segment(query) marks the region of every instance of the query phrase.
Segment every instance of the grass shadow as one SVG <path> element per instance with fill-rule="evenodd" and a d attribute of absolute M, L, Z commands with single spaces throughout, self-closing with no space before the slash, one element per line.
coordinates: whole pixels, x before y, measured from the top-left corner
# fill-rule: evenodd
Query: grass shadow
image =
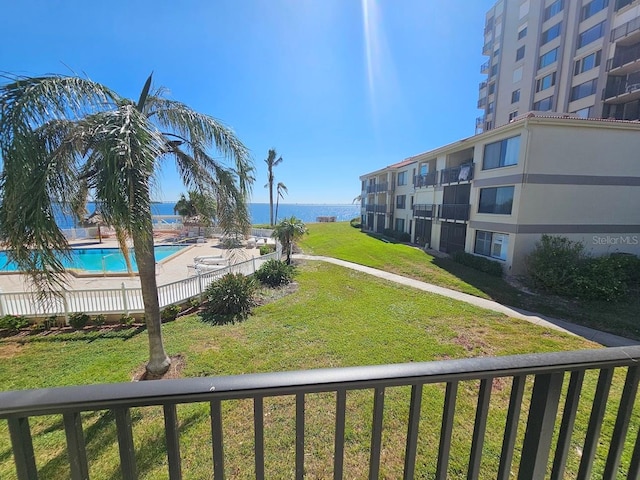
<path fill-rule="evenodd" d="M 84 342 L 91 343 L 98 340 L 115 339 L 121 339 L 124 341 L 131 339 L 146 330 L 146 325 L 137 325 L 132 327 L 128 327 L 121 329 L 106 329 L 90 331 L 59 332 L 53 331 L 43 332 L 39 334 L 8 337 L 0 339 L 0 344 L 5 343 L 14 343 L 23 344 L 32 343 L 73 342 Z"/>

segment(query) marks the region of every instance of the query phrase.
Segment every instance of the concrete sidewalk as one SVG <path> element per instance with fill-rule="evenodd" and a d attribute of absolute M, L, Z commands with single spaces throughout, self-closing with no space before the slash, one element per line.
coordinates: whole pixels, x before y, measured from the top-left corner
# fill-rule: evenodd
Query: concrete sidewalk
<path fill-rule="evenodd" d="M 485 299 L 413 279 L 365 266 L 329 257 L 297 254 L 293 255 L 294 259 L 317 261 L 323 261 L 362 272 L 397 283 L 471 304 L 489 310 L 497 312 L 538 325 L 581 337 L 608 347 L 640 345 L 640 342 L 575 324 L 562 320 L 502 305 L 494 301 Z"/>

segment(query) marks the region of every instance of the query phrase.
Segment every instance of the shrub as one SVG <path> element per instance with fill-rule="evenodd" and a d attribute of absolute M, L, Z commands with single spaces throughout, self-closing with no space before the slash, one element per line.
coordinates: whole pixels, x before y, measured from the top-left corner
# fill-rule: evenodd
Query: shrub
<path fill-rule="evenodd" d="M 58 317 L 55 314 L 44 319 L 43 324 L 45 330 L 49 330 L 55 326 L 59 325 Z"/>
<path fill-rule="evenodd" d="M 361 220 L 358 216 L 350 220 L 350 225 L 354 228 L 360 229 L 362 227 Z"/>
<path fill-rule="evenodd" d="M 201 304 L 200 298 L 194 297 L 189 300 L 189 304 L 190 308 L 198 308 Z"/>
<path fill-rule="evenodd" d="M 131 326 L 134 324 L 135 320 L 134 316 L 122 314 L 120 318 L 120 322 L 122 325 Z"/>
<path fill-rule="evenodd" d="M 180 313 L 181 309 L 178 305 L 173 304 L 168 306 L 161 312 L 161 316 L 162 322 L 167 322 L 174 321 L 177 317 L 178 313 Z"/>
<path fill-rule="evenodd" d="M 234 323 L 246 319 L 250 313 L 255 303 L 253 296 L 255 292 L 255 283 L 252 277 L 247 277 L 240 273 L 235 274 L 230 273 L 225 275 L 210 285 L 205 292 L 206 302 L 201 314 L 203 321 L 214 324 L 219 324 Z"/>
<path fill-rule="evenodd" d="M 640 286 L 640 257 L 627 253 L 613 253 L 608 257 L 610 261 L 622 280 L 630 286 Z"/>
<path fill-rule="evenodd" d="M 615 258 L 612 262 L 611 255 L 597 258 L 586 258 L 581 261 L 572 285 L 572 291 L 576 297 L 588 300 L 596 300 L 615 301 L 625 297 L 628 291 L 627 285 L 619 271 L 616 269 Z"/>
<path fill-rule="evenodd" d="M 92 323 L 97 326 L 101 326 L 105 325 L 106 321 L 106 317 L 104 314 L 101 314 L 97 315 L 93 318 Z"/>
<path fill-rule="evenodd" d="M 285 263 L 285 262 L 272 259 L 264 263 L 254 274 L 255 278 L 262 284 L 272 287 L 276 287 L 288 284 L 292 281 L 294 272 L 294 267 Z"/>
<path fill-rule="evenodd" d="M 527 258 L 526 262 L 529 279 L 534 287 L 552 293 L 564 295 L 574 295 L 573 286 L 581 261 L 584 257 L 582 243 L 572 241 L 564 237 L 558 236 L 542 235 L 541 240 L 537 242 L 533 251 Z"/>
<path fill-rule="evenodd" d="M 272 244 L 269 244 L 265 245 L 261 245 L 259 251 L 261 256 L 269 254 L 275 252 L 276 247 Z"/>
<path fill-rule="evenodd" d="M 69 325 L 75 329 L 81 329 L 85 327 L 88 323 L 91 317 L 87 314 L 82 312 L 75 312 L 70 314 L 68 319 Z"/>
<path fill-rule="evenodd" d="M 399 241 L 406 243 L 410 242 L 411 240 L 411 236 L 409 233 L 405 232 L 401 232 L 398 236 Z"/>
<path fill-rule="evenodd" d="M 503 267 L 499 262 L 491 260 L 487 258 L 460 251 L 452 254 L 452 259 L 456 262 L 497 277 L 502 277 L 503 273 Z"/>
<path fill-rule="evenodd" d="M 27 318 L 23 316 L 9 315 L 4 316 L 0 317 L 0 328 L 8 329 L 10 331 L 17 331 L 28 326 L 30 322 Z"/>

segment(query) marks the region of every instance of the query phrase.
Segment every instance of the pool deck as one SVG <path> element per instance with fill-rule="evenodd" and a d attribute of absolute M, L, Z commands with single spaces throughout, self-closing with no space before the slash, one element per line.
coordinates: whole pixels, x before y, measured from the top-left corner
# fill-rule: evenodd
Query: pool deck
<path fill-rule="evenodd" d="M 186 248 L 157 263 L 156 269 L 158 285 L 164 285 L 184 279 L 193 274 L 193 270 L 189 271 L 188 266 L 194 264 L 194 257 L 208 255 L 222 255 L 232 259 L 232 263 L 236 263 L 260 256 L 259 248 L 249 248 L 245 246 L 231 250 L 222 248 L 216 238 L 207 238 L 204 243 L 187 244 Z M 127 287 L 140 287 L 138 275 L 130 276 L 124 274 L 115 276 L 97 274 L 95 275 L 78 277 L 71 275 L 67 276 L 68 288 L 72 290 L 120 288 L 123 284 Z M 0 292 L 19 292 L 30 291 L 31 287 L 26 276 L 18 273 L 0 273 Z M 117 240 L 110 238 L 106 238 L 101 243 L 96 240 L 81 240 L 70 242 L 73 247 L 94 248 L 118 248 Z M 161 237 L 156 240 L 156 245 L 168 244 Z"/>

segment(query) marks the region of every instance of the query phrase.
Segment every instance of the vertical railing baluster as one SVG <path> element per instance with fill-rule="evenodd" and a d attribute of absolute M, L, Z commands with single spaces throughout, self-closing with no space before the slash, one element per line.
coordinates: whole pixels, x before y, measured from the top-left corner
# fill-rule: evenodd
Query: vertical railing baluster
<path fill-rule="evenodd" d="M 478 397 L 474 426 L 467 479 L 474 479 L 478 478 L 480 467 L 485 433 L 489 407 L 493 378 L 481 380 Z"/>
<path fill-rule="evenodd" d="M 640 476 L 640 429 L 637 434 L 636 440 L 631 458 L 631 460 L 627 477 L 627 480 L 637 480 Z"/>
<path fill-rule="evenodd" d="M 182 476 L 179 436 L 179 426 L 176 405 L 174 404 L 165 404 L 163 407 L 167 453 L 169 476 L 170 480 L 181 480 Z"/>
<path fill-rule="evenodd" d="M 448 476 L 447 472 L 450 452 L 454 418 L 456 403 L 458 386 L 458 382 L 447 382 L 443 411 L 442 422 L 440 437 L 436 474 L 436 479 L 442 480 L 446 480 Z"/>
<path fill-rule="evenodd" d="M 305 433 L 305 395 L 302 393 L 296 395 L 296 456 L 295 460 L 296 478 L 298 480 L 304 480 L 304 455 Z"/>
<path fill-rule="evenodd" d="M 113 410 L 116 420 L 117 434 L 120 457 L 122 478 L 129 480 L 137 478 L 137 472 L 132 430 L 132 423 L 129 408 L 118 408 Z"/>
<path fill-rule="evenodd" d="M 587 479 L 591 477 L 591 472 L 606 408 L 614 369 L 612 367 L 600 370 L 594 401 L 592 408 L 588 427 L 577 478 L 583 478 Z"/>
<path fill-rule="evenodd" d="M 637 365 L 628 368 L 624 387 L 620 402 L 617 416 L 611 440 L 603 477 L 605 479 L 610 479 L 614 480 L 617 476 L 620 460 L 626 437 L 637 393 L 640 376 L 640 369 Z"/>
<path fill-rule="evenodd" d="M 553 432 L 563 381 L 563 373 L 536 374 L 530 405 L 529 412 L 521 456 L 518 476 L 518 480 L 533 480 L 543 478 L 546 472 L 551 446 Z"/>
<path fill-rule="evenodd" d="M 212 444 L 213 450 L 214 476 L 214 480 L 224 480 L 224 461 L 223 438 L 223 432 L 221 406 L 221 400 L 213 400 L 210 402 L 211 418 Z"/>
<path fill-rule="evenodd" d="M 423 384 L 412 385 L 411 394 L 411 399 L 406 443 L 404 469 L 404 479 L 409 480 L 413 479 L 415 474 L 415 467 L 419 426 L 421 411 L 421 404 L 423 389 Z"/>
<path fill-rule="evenodd" d="M 254 452 L 255 474 L 257 480 L 262 480 L 265 478 L 264 459 L 264 408 L 263 397 L 258 396 L 254 398 Z"/>
<path fill-rule="evenodd" d="M 511 476 L 511 468 L 521 409 L 526 376 L 522 375 L 513 377 L 509 404 L 499 464 L 497 480 L 509 480 Z"/>
<path fill-rule="evenodd" d="M 334 480 L 341 480 L 343 477 L 344 453 L 345 418 L 346 416 L 346 391 L 343 389 L 339 389 L 336 393 L 336 421 L 335 432 L 334 455 Z"/>
<path fill-rule="evenodd" d="M 573 430 L 585 373 L 584 370 L 571 372 L 571 374 L 564 407 L 560 429 L 555 453 L 551 476 L 551 480 L 562 480 L 564 477 L 564 473 L 571 442 L 571 438 Z"/>
<path fill-rule="evenodd" d="M 378 480 L 379 474 L 382 433 L 385 389 L 382 387 L 376 387 L 374 393 L 374 406 L 370 458 L 370 463 L 369 480 Z"/>
<path fill-rule="evenodd" d="M 9 418 L 8 423 L 13 452 L 14 459 L 16 466 L 17 475 L 19 480 L 37 480 L 38 476 L 28 418 L 24 417 L 22 418 Z"/>
<path fill-rule="evenodd" d="M 67 450 L 69 458 L 71 473 L 72 480 L 84 480 L 88 479 L 88 465 L 87 461 L 85 440 L 83 432 L 81 416 L 79 412 L 63 413 L 63 419 L 67 445 Z"/>

